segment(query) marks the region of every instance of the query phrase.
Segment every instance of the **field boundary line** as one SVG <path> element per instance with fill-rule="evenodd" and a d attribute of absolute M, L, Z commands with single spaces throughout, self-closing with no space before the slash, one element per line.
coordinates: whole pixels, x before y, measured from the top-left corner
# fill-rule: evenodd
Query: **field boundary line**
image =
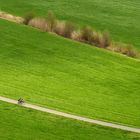
<path fill-rule="evenodd" d="M 117 124 L 103 121 L 99 120 L 91 119 L 75 115 L 69 114 L 70 113 L 66 113 L 59 111 L 58 111 L 51 109 L 43 107 L 42 107 L 35 105 L 27 103 L 25 103 L 21 106 L 28 108 L 34 109 L 39 111 L 46 112 L 52 114 L 53 114 L 64 117 L 77 120 L 86 122 L 95 124 L 108 127 L 119 129 L 123 130 L 128 131 L 139 133 L 140 133 L 140 128 L 129 127 L 127 126 Z M 6 102 L 14 104 L 17 104 L 17 100 L 15 100 L 1 96 L 0 95 L 0 100 Z"/>

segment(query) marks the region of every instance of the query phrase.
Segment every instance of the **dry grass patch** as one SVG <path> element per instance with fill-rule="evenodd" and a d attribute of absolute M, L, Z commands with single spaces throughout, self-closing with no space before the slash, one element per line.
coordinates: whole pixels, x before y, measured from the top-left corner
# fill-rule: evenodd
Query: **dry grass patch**
<path fill-rule="evenodd" d="M 71 35 L 71 37 L 73 40 L 80 41 L 82 40 L 81 33 L 81 31 L 79 30 L 75 31 L 73 31 Z"/>
<path fill-rule="evenodd" d="M 139 54 L 137 50 L 136 49 L 135 50 L 133 46 L 129 44 L 125 44 L 116 42 L 112 42 L 108 48 L 110 50 L 115 52 L 120 53 L 124 55 L 126 55 L 130 57 L 137 58 L 139 57 Z"/>
<path fill-rule="evenodd" d="M 62 36 L 64 32 L 64 30 L 65 22 L 63 22 L 57 21 L 56 25 L 54 29 L 54 32 L 57 34 Z"/>
<path fill-rule="evenodd" d="M 1 11 L 0 12 L 0 17 L 4 19 L 8 20 L 19 23 L 23 23 L 23 19 L 24 20 L 22 17 L 14 16 L 5 12 Z"/>
<path fill-rule="evenodd" d="M 36 28 L 43 30 L 41 31 L 46 31 L 48 28 L 46 20 L 43 18 L 34 18 L 30 20 L 28 24 L 29 25 Z"/>

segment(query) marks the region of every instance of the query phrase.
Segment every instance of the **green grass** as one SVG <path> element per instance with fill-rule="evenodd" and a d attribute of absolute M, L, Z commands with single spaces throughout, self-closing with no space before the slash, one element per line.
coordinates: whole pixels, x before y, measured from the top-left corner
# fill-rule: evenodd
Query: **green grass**
<path fill-rule="evenodd" d="M 79 43 L 57 36 L 42 32 L 32 28 L 2 20 L 0 20 L 0 30 L 1 28 L 0 37 L 1 38 L 0 45 L 0 94 L 8 97 L 15 98 L 23 97 L 26 101 L 46 106 L 67 112 L 93 118 L 103 119 L 120 123 L 124 123 L 130 125 L 140 126 L 140 87 L 139 89 L 140 81 L 140 61 L 120 55 Z"/>
<path fill-rule="evenodd" d="M 109 128 L 101 127 L 87 123 L 82 122 L 74 120 L 63 118 L 45 113 L 25 108 L 15 105 L 9 104 L 2 102 L 0 102 L 0 136 L 1 140 L 14 140 L 18 139 L 23 140 L 63 140 L 111 140 L 138 140 L 140 139 L 140 135 L 132 133 L 114 129 Z"/>
<path fill-rule="evenodd" d="M 18 15 L 23 15 L 27 12 L 32 10 L 36 12 L 37 14 L 46 16 L 48 10 L 52 10 L 60 19 L 69 20 L 70 20 L 80 25 L 89 25 L 96 28 L 97 29 L 102 31 L 106 30 L 110 32 L 114 40 L 132 44 L 137 48 L 140 50 L 140 20 L 139 16 L 140 10 L 140 1 L 138 0 L 106 0 L 108 1 L 102 0 L 71 0 L 70 2 L 67 0 L 59 0 L 55 1 L 45 0 L 32 0 L 28 1 L 18 0 L 0 0 L 0 8 L 5 11 Z"/>

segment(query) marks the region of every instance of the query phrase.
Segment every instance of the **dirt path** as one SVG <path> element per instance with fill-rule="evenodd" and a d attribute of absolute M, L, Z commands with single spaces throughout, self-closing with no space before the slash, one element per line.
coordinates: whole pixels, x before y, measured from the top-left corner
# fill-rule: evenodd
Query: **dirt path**
<path fill-rule="evenodd" d="M 113 128 L 120 129 L 133 132 L 140 133 L 140 128 L 136 128 L 120 125 L 111 123 L 98 120 L 91 119 L 87 118 L 74 115 L 73 115 L 66 113 L 54 110 L 51 109 L 38 106 L 26 103 L 25 103 L 21 106 L 25 106 L 24 107 L 33 109 L 49 113 L 61 116 L 68 118 L 74 119 L 77 120 L 84 121 L 90 123 L 96 124 L 109 127 Z M 17 104 L 17 101 L 12 99 L 7 98 L 0 96 L 0 100 L 3 101 L 14 104 Z"/>

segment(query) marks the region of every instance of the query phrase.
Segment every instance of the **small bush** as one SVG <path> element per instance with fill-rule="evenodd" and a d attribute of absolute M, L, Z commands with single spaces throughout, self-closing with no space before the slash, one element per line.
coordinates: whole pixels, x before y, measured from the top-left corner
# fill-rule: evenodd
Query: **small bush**
<path fill-rule="evenodd" d="M 54 29 L 54 32 L 57 34 L 62 36 L 64 32 L 64 30 L 65 22 L 63 22 L 57 21 L 57 23 Z"/>
<path fill-rule="evenodd" d="M 132 46 L 133 45 L 127 45 L 123 52 L 123 54 L 124 54 L 131 57 L 137 57 L 138 53 L 137 52 Z"/>
<path fill-rule="evenodd" d="M 94 42 L 93 37 L 93 32 L 92 28 L 91 28 L 87 26 L 85 28 L 84 26 L 81 30 L 81 40 L 87 43 L 92 44 L 93 44 L 93 40 Z"/>
<path fill-rule="evenodd" d="M 95 32 L 93 33 L 94 41 L 94 45 L 98 47 L 101 47 L 102 45 L 102 34 L 99 32 Z"/>
<path fill-rule="evenodd" d="M 22 22 L 26 25 L 28 25 L 29 21 L 33 19 L 35 16 L 36 15 L 32 12 L 27 13 L 24 17 L 24 21 Z"/>
<path fill-rule="evenodd" d="M 53 32 L 57 24 L 57 21 L 55 15 L 54 16 L 53 12 L 49 11 L 46 19 L 47 21 L 48 27 L 48 31 Z"/>
<path fill-rule="evenodd" d="M 41 29 L 42 31 L 46 31 L 47 29 L 47 23 L 45 19 L 43 18 L 35 18 L 31 20 L 30 20 L 28 24 L 29 25 L 33 27 Z"/>
<path fill-rule="evenodd" d="M 57 21 L 56 28 L 55 26 L 54 32 L 59 35 L 69 38 L 71 38 L 72 34 L 75 29 L 75 26 L 70 22 L 63 22 Z"/>
<path fill-rule="evenodd" d="M 72 34 L 72 33 L 75 29 L 75 25 L 74 27 L 73 23 L 67 21 L 66 23 L 65 21 L 63 32 L 63 34 L 62 34 L 64 37 L 71 38 Z"/>
<path fill-rule="evenodd" d="M 93 34 L 94 38 L 94 42 L 97 47 L 104 48 L 108 48 L 106 47 L 110 46 L 111 41 L 108 33 L 94 32 Z"/>
<path fill-rule="evenodd" d="M 111 42 L 110 36 L 108 32 L 104 32 L 102 36 L 104 41 L 103 46 L 103 48 L 108 48 L 106 47 L 110 46 Z"/>
<path fill-rule="evenodd" d="M 71 38 L 74 40 L 81 41 L 82 40 L 81 37 L 81 31 L 73 31 L 71 35 Z"/>
<path fill-rule="evenodd" d="M 137 58 L 138 57 L 138 53 L 137 50 L 135 50 L 133 46 L 128 44 L 119 43 L 115 42 L 112 42 L 110 46 L 108 48 L 109 50 L 123 54 L 128 56 L 131 57 Z"/>

